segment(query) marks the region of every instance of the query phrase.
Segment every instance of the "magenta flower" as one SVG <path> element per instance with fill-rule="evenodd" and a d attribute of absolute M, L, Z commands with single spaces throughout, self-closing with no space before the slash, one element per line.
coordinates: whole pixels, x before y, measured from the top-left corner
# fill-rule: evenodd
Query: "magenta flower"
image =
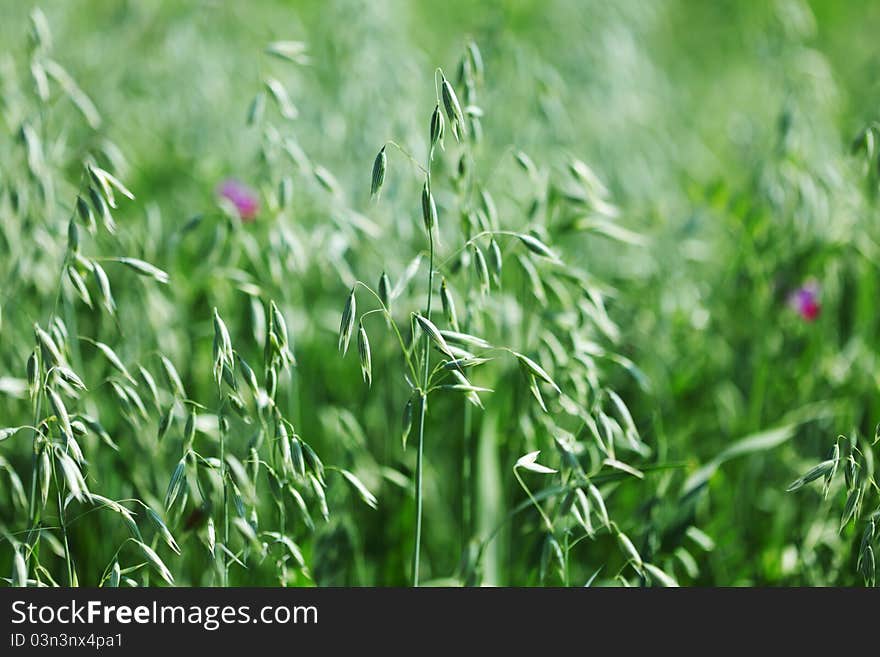
<path fill-rule="evenodd" d="M 805 321 L 813 321 L 818 317 L 821 311 L 821 305 L 819 299 L 819 295 L 820 289 L 817 281 L 811 279 L 806 281 L 789 295 L 788 301 L 788 305 L 802 317 Z"/>
<path fill-rule="evenodd" d="M 259 199 L 255 191 L 240 181 L 233 179 L 227 179 L 218 186 L 216 192 L 219 197 L 232 205 L 236 210 L 242 221 L 247 222 L 253 221 L 259 211 Z"/>

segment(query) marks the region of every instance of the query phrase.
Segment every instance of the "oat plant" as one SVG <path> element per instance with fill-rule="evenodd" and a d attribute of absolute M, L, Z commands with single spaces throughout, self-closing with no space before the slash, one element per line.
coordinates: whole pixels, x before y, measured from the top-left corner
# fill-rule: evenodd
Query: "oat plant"
<path fill-rule="evenodd" d="M 494 200 L 473 169 L 474 150 L 479 147 L 483 111 L 477 104 L 477 89 L 484 76 L 482 58 L 475 44 L 470 43 L 459 67 L 459 85 L 466 90 L 463 104 L 453 85 L 440 68 L 435 73 L 436 104 L 427 127 L 427 157 L 422 165 L 395 141 L 388 141 L 380 149 L 373 163 L 370 196 L 377 200 L 388 175 L 389 147 L 401 153 L 424 178 L 419 198 L 426 253 L 419 252 L 395 287 L 383 271 L 376 289 L 359 279 L 350 290 L 341 319 L 337 346 L 344 356 L 355 333 L 364 382 L 373 385 L 371 349 L 367 328 L 371 316 L 383 318 L 372 326 L 390 329 L 390 338 L 397 343 L 403 376 L 409 388 L 403 415 L 403 447 L 411 432 L 415 441 L 416 459 L 414 482 L 415 513 L 411 576 L 413 586 L 420 585 L 424 487 L 423 482 L 426 447 L 431 448 L 430 400 L 443 393 L 456 395 L 478 411 L 494 391 L 474 381 L 486 364 L 499 360 L 514 363 L 542 422 L 560 443 L 566 430 L 556 425 L 548 407 L 561 405 L 585 430 L 591 429 L 606 456 L 604 466 L 641 478 L 644 474 L 615 458 L 614 443 L 622 438 L 628 448 L 643 456 L 647 452 L 620 397 L 612 392 L 602 392 L 626 423 L 622 426 L 601 412 L 602 429 L 594 419 L 594 413 L 566 394 L 536 356 L 480 334 L 492 325 L 504 330 L 492 313 L 491 294 L 500 292 L 505 257 L 515 257 L 533 294 L 546 306 L 546 287 L 551 285 L 563 301 L 569 297 L 568 286 L 582 292 L 587 278 L 575 268 L 566 265 L 540 234 L 547 233 L 545 213 L 555 213 L 554 207 L 541 207 L 547 198 L 538 193 L 532 203 L 532 230 L 510 230 L 503 227 Z M 565 507 L 570 509 L 577 489 L 580 506 L 574 511 L 593 536 L 589 516 L 600 512 L 607 530 L 623 536 L 609 521 L 600 492 L 581 471 L 578 490 L 572 482 L 556 490 L 556 496 L 567 496 Z M 549 549 L 565 557 L 555 536 L 559 531 L 520 476 L 520 470 L 548 474 L 557 471 L 535 464 L 536 451 L 518 461 L 513 474 L 542 518 Z M 403 329 L 398 323 L 400 293 L 423 266 L 423 307 L 411 310 Z M 606 209 L 608 205 L 590 168 L 577 161 L 571 171 L 590 196 L 572 201 Z M 435 167 L 440 158 L 453 159 L 450 203 L 438 209 L 435 195 L 439 187 Z M 564 347 L 548 324 L 542 351 L 547 358 L 565 359 Z M 521 317 L 511 331 L 498 331 L 499 337 L 514 337 L 522 327 L 546 321 L 540 309 Z M 509 162 L 518 164 L 533 184 L 539 184 L 539 171 L 528 156 L 518 151 Z M 594 323 L 602 308 L 598 290 L 590 290 L 584 312 L 593 315 L 586 321 Z M 462 465 L 465 495 L 469 497 L 473 486 L 470 450 L 465 448 Z M 468 302 L 460 316 L 455 301 L 455 285 Z M 474 420 L 468 409 L 462 431 L 469 436 Z M 466 569 L 476 569 L 483 552 L 481 548 Z M 533 424 L 534 413 L 524 406 L 523 421 Z M 591 358 L 584 363 L 590 370 L 587 380 L 596 380 Z M 359 314 L 358 296 L 372 308 Z M 439 293 L 442 311 L 435 313 L 434 298 Z M 449 217 L 460 215 L 458 232 Z M 568 455 L 581 470 L 576 457 L 570 451 Z M 571 336 L 571 326 L 559 328 Z M 582 386 L 572 371 L 574 385 Z M 462 512 L 467 526 L 468 508 Z M 466 562 L 469 545 L 464 546 Z"/>

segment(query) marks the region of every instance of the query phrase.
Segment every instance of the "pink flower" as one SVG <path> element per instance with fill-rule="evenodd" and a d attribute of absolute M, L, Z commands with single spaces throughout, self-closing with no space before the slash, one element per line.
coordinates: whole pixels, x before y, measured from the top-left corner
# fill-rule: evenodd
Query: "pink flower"
<path fill-rule="evenodd" d="M 217 188 L 216 192 L 218 196 L 232 205 L 236 210 L 242 221 L 249 222 L 254 220 L 260 208 L 259 199 L 255 191 L 240 181 L 233 179 L 226 179 Z"/>
<path fill-rule="evenodd" d="M 820 290 L 818 282 L 812 279 L 806 281 L 789 295 L 788 301 L 788 305 L 800 315 L 805 321 L 813 321 L 818 317 L 821 311 L 821 305 L 819 299 L 819 294 Z"/>

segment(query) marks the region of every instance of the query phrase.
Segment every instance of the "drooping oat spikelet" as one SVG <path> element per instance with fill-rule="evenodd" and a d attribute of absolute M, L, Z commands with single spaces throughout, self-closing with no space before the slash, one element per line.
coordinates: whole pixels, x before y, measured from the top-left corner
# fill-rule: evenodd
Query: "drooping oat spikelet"
<path fill-rule="evenodd" d="M 460 104 L 456 94 L 451 84 L 441 72 L 441 96 L 446 114 L 453 129 L 453 133 L 458 141 L 467 134 L 464 118 Z"/>
<path fill-rule="evenodd" d="M 94 234 L 96 231 L 96 221 L 92 209 L 88 204 L 81 196 L 77 196 L 76 203 L 76 207 L 77 213 L 80 219 L 87 228 L 90 233 Z"/>
<path fill-rule="evenodd" d="M 340 325 L 338 343 L 338 349 L 345 355 L 347 351 L 355 324 L 356 306 L 355 288 L 352 288 L 346 302 L 342 315 Z"/>
<path fill-rule="evenodd" d="M 391 304 L 392 288 L 390 279 L 384 270 L 380 277 L 377 290 L 379 298 L 386 309 L 390 312 L 391 308 Z"/>
<path fill-rule="evenodd" d="M 413 315 L 420 328 L 421 328 L 442 352 L 454 360 L 455 357 L 445 339 L 438 328 L 429 320 L 421 315 L 417 313 Z"/>
<path fill-rule="evenodd" d="M 360 321 L 358 331 L 358 347 L 361 370 L 364 381 L 370 386 L 372 382 L 372 361 L 369 340 L 362 321 Z"/>
<path fill-rule="evenodd" d="M 287 91 L 283 84 L 278 80 L 274 78 L 266 78 L 265 85 L 270 94 L 278 106 L 279 111 L 284 118 L 290 120 L 297 118 L 299 111 L 290 99 Z"/>
<path fill-rule="evenodd" d="M 214 377 L 218 387 L 223 379 L 224 370 L 232 370 L 234 366 L 234 357 L 230 335 L 216 307 L 213 310 L 214 341 L 213 343 L 214 373 Z"/>
<path fill-rule="evenodd" d="M 112 259 L 128 267 L 140 275 L 150 277 L 161 283 L 166 284 L 170 281 L 167 273 L 151 264 L 137 258 L 123 257 L 117 257 Z"/>
<path fill-rule="evenodd" d="M 186 399 L 186 393 L 180 376 L 172 362 L 166 356 L 162 355 L 160 360 L 167 383 L 171 389 L 172 394 L 181 399 Z"/>
<path fill-rule="evenodd" d="M 448 325 L 455 331 L 460 331 L 459 327 L 457 314 L 453 298 L 448 288 L 446 279 L 444 276 L 441 280 L 440 294 L 441 298 L 441 303 Z"/>
<path fill-rule="evenodd" d="M 528 250 L 540 256 L 554 260 L 558 260 L 558 256 L 553 251 L 537 238 L 531 235 L 523 233 L 517 234 L 518 239 L 525 245 Z"/>
<path fill-rule="evenodd" d="M 266 53 L 287 61 L 299 64 L 307 64 L 309 60 L 307 53 L 306 55 L 307 44 L 300 41 L 286 40 L 284 41 L 276 41 L 269 44 L 266 49 Z"/>
<path fill-rule="evenodd" d="M 102 304 L 109 314 L 114 316 L 116 309 L 116 304 L 112 292 L 109 279 L 104 269 L 99 263 L 92 261 L 92 272 L 98 288 Z"/>
<path fill-rule="evenodd" d="M 481 294 L 487 296 L 490 290 L 490 280 L 487 262 L 482 251 L 477 245 L 473 245 L 474 267 L 478 282 L 479 282 Z"/>
<path fill-rule="evenodd" d="M 445 128 L 443 115 L 438 104 L 435 107 L 431 117 L 430 126 L 430 142 L 432 147 L 439 144 L 443 149 L 443 140 Z"/>
<path fill-rule="evenodd" d="M 492 275 L 496 285 L 500 285 L 503 263 L 503 259 L 501 251 L 497 241 L 493 237 L 489 244 L 489 254 L 488 258 L 492 273 Z"/>
<path fill-rule="evenodd" d="M 386 146 L 383 146 L 375 158 L 372 171 L 371 186 L 371 197 L 377 197 L 380 193 L 381 189 L 384 182 L 387 166 Z"/>
<path fill-rule="evenodd" d="M 425 181 L 422 191 L 421 199 L 423 222 L 427 232 L 431 233 L 437 222 L 437 211 L 435 202 L 427 181 Z"/>

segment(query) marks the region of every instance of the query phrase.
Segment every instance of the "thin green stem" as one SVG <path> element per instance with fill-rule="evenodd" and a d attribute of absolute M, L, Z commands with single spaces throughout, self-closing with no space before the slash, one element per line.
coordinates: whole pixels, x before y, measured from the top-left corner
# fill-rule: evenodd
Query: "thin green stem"
<path fill-rule="evenodd" d="M 58 480 L 56 469 L 54 455 L 51 460 L 52 466 L 52 477 L 55 483 L 59 520 L 62 532 L 64 550 L 68 579 L 68 586 L 75 587 L 74 573 L 71 555 L 70 552 L 68 536 L 63 503 L 61 496 L 61 486 Z"/>
<path fill-rule="evenodd" d="M 553 527 L 552 523 L 539 503 L 535 498 L 532 493 L 519 474 L 519 468 L 515 467 L 513 469 L 514 475 L 521 487 L 526 493 L 533 506 L 537 509 L 545 525 L 548 532 L 553 533 Z"/>
<path fill-rule="evenodd" d="M 423 370 L 421 401 L 421 406 L 417 447 L 416 480 L 416 521 L 412 570 L 413 587 L 419 587 L 419 568 L 422 525 L 423 491 L 423 463 L 425 420 L 427 409 L 427 392 L 430 374 L 430 339 L 427 333 L 423 336 Z M 428 227 L 429 256 L 428 283 L 425 317 L 430 321 L 432 306 L 435 247 L 433 227 Z M 430 195 L 431 187 L 430 163 L 433 156 L 434 146 L 429 149 L 427 173 L 427 184 Z"/>
<path fill-rule="evenodd" d="M 563 584 L 566 588 L 570 586 L 569 569 L 570 557 L 569 533 L 566 532 L 564 538 L 564 562 L 563 566 L 564 570 L 563 575 Z"/>
<path fill-rule="evenodd" d="M 424 337 L 423 362 L 423 374 L 419 428 L 417 444 L 416 487 L 416 517 L 415 540 L 412 571 L 413 587 L 419 587 L 419 567 L 422 524 L 423 492 L 423 463 L 425 420 L 427 409 L 427 391 L 429 379 L 430 355 L 430 339 L 427 333 Z M 428 280 L 429 287 L 425 318 L 430 318 L 432 299 L 434 250 L 432 232 L 428 230 L 430 247 L 430 264 Z"/>
<path fill-rule="evenodd" d="M 462 447 L 463 451 L 462 468 L 462 505 L 461 509 L 462 519 L 462 551 L 466 550 L 473 530 L 472 525 L 472 480 L 473 476 L 472 451 L 473 447 L 472 442 L 472 405 L 465 400 L 463 412 L 463 429 L 464 433 Z"/>
<path fill-rule="evenodd" d="M 422 528 L 423 486 L 423 450 L 425 419 L 427 408 L 427 395 L 424 391 L 421 395 L 420 419 L 417 446 L 416 479 L 416 516 L 415 539 L 412 567 L 412 579 L 414 588 L 419 586 L 420 549 Z"/>
<path fill-rule="evenodd" d="M 224 412 L 225 400 L 221 392 L 221 405 L 219 417 L 220 443 L 220 471 L 223 499 L 223 529 L 224 533 L 223 546 L 228 549 L 229 539 L 229 519 L 228 504 L 227 473 L 225 457 L 225 452 L 226 432 L 224 427 L 225 423 L 223 414 Z M 228 561 L 225 550 L 221 550 L 222 586 L 228 586 Z"/>
<path fill-rule="evenodd" d="M 122 549 L 127 545 L 129 541 L 135 541 L 136 539 L 129 537 L 124 540 L 118 547 L 110 561 L 108 563 L 103 572 L 99 583 L 99 587 L 102 587 L 104 583 L 108 578 L 113 565 Z M 130 568 L 126 568 L 123 572 L 124 573 L 132 572 L 142 567 L 146 566 L 146 562 Z"/>
<path fill-rule="evenodd" d="M 276 498 L 276 505 L 278 510 L 279 526 L 279 531 L 281 535 L 286 535 L 286 508 L 283 493 Z M 259 418 L 262 435 L 266 437 L 267 442 L 271 445 L 271 442 L 276 439 L 277 428 L 273 419 L 273 428 L 270 439 L 269 427 L 264 414 L 260 411 Z M 269 474 L 270 469 L 274 473 L 275 469 L 274 464 L 275 456 L 275 449 L 270 446 L 270 457 L 273 461 L 272 465 L 257 458 L 257 463 L 263 465 L 267 471 L 267 477 L 273 475 Z M 254 480 L 255 492 L 260 478 Z M 261 443 L 258 443 L 258 450 Z"/>
<path fill-rule="evenodd" d="M 396 142 L 392 140 L 389 140 L 385 142 L 386 145 L 390 145 L 396 148 L 399 152 L 405 156 L 420 170 L 422 174 L 429 175 L 429 171 L 424 168 L 415 158 L 412 154 Z"/>

